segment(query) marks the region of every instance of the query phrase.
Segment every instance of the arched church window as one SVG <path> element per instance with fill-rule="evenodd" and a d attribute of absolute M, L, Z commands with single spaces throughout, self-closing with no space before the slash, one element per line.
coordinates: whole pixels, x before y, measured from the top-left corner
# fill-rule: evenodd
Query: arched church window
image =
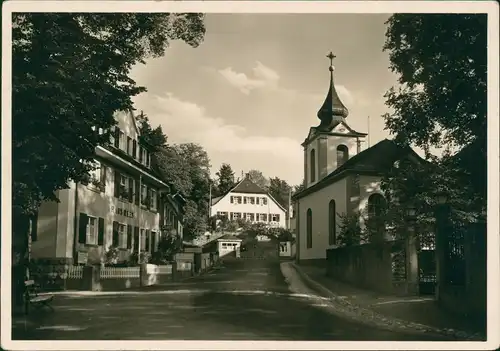
<path fill-rule="evenodd" d="M 385 231 L 385 220 L 384 216 L 386 212 L 387 206 L 385 198 L 380 194 L 376 193 L 369 196 L 368 201 L 368 222 L 367 224 L 369 232 L 372 237 L 375 235 L 379 238 L 383 238 Z"/>
<path fill-rule="evenodd" d="M 310 208 L 307 210 L 306 221 L 306 230 L 307 240 L 306 245 L 307 243 L 307 248 L 312 248 L 312 211 Z"/>
<path fill-rule="evenodd" d="M 328 210 L 329 216 L 329 245 L 335 245 L 336 243 L 336 205 L 335 200 L 332 199 L 329 203 L 329 212 Z"/>
<path fill-rule="evenodd" d="M 311 182 L 315 182 L 315 175 L 316 167 L 315 149 L 312 149 L 310 153 L 310 176 Z"/>
<path fill-rule="evenodd" d="M 339 167 L 345 163 L 348 160 L 349 156 L 349 151 L 346 145 L 339 145 L 337 148 L 337 167 Z"/>

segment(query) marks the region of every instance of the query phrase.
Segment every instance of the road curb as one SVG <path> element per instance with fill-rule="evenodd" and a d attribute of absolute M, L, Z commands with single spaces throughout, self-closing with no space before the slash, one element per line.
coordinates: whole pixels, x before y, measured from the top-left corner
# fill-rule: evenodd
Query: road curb
<path fill-rule="evenodd" d="M 458 340 L 477 341 L 484 341 L 487 339 L 478 333 L 473 334 L 463 331 L 451 329 L 442 329 L 422 324 L 400 319 L 388 317 L 372 310 L 351 303 L 347 300 L 342 298 L 312 278 L 297 264 L 292 261 L 291 265 L 308 286 L 325 297 L 329 298 L 332 305 L 338 313 L 349 317 L 363 323 L 373 324 L 380 328 L 414 334 L 420 334 L 424 333 Z"/>

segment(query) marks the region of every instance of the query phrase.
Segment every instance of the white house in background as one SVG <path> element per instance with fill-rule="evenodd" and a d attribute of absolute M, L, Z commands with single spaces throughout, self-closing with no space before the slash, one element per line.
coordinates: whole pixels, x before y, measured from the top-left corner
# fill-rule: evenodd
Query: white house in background
<path fill-rule="evenodd" d="M 116 246 L 119 251 L 119 260 L 126 260 L 132 252 L 145 251 L 152 252 L 156 250 L 162 228 L 168 228 L 169 233 L 175 232 L 182 235 L 182 208 L 184 201 L 180 195 L 167 195 L 169 186 L 161 180 L 151 166 L 151 155 L 148 147 L 139 142 L 140 133 L 132 112 L 119 112 L 114 115 L 117 123 L 112 132 L 111 142 L 109 146 L 98 146 L 95 151 L 95 159 L 98 169 L 92 173 L 92 179 L 88 184 L 70 183 L 69 188 L 56 192 L 60 202 L 43 202 L 33 222 L 31 253 L 32 258 L 64 261 L 70 264 L 93 262 L 99 259 L 110 246 Z"/>
<path fill-rule="evenodd" d="M 386 139 L 365 150 L 361 151 L 361 144 L 367 134 L 355 131 L 347 123 L 348 110 L 340 100 L 336 92 L 333 79 L 334 68 L 330 66 L 330 85 L 326 98 L 317 115 L 321 122 L 318 127 L 311 127 L 307 137 L 302 144 L 304 151 L 304 169 L 305 189 L 293 196 L 294 207 L 294 224 L 297 235 L 297 261 L 325 260 L 327 249 L 337 247 L 339 230 L 339 214 L 351 214 L 356 211 L 367 209 L 369 218 L 378 214 L 386 205 L 380 186 L 381 178 L 384 173 L 395 165 L 395 161 L 404 159 L 414 162 L 419 162 L 420 158 L 411 148 L 401 148 L 391 141 Z M 363 218 L 359 224 L 364 228 Z"/>
<path fill-rule="evenodd" d="M 211 215 L 215 215 L 224 216 L 231 220 L 235 220 L 243 218 L 253 223 L 263 223 L 275 227 L 286 227 L 286 210 L 268 193 L 250 180 L 247 173 L 244 179 L 239 182 L 227 193 L 222 196 L 211 199 Z"/>

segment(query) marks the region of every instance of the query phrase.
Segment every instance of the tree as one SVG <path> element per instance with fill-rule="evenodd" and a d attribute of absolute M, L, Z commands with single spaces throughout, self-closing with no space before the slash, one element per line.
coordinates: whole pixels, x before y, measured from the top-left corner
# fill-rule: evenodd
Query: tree
<path fill-rule="evenodd" d="M 234 172 L 229 164 L 223 163 L 220 167 L 218 172 L 216 173 L 217 179 L 217 185 L 216 196 L 221 196 L 227 193 L 230 189 L 234 187 L 235 183 L 235 177 Z"/>
<path fill-rule="evenodd" d="M 294 194 L 304 190 L 305 189 L 305 185 L 303 180 L 300 184 L 293 186 L 292 194 Z"/>
<path fill-rule="evenodd" d="M 400 75 L 399 82 L 402 86 L 397 90 L 393 88 L 386 94 L 387 105 L 395 111 L 385 115 L 386 127 L 396 136 L 396 140 L 407 142 L 411 140 L 415 145 L 426 149 L 430 146 L 442 146 L 449 143 L 462 147 L 476 140 L 486 141 L 487 81 L 487 16 L 483 14 L 431 14 L 395 14 L 389 18 L 384 49 L 389 51 L 391 70 Z"/>
<path fill-rule="evenodd" d="M 133 109 L 131 97 L 146 90 L 128 76 L 133 64 L 144 63 L 145 57 L 162 57 L 170 40 L 180 39 L 195 47 L 202 41 L 204 33 L 203 16 L 199 14 L 145 14 L 123 13 L 117 14 L 39 13 L 25 13 L 13 15 L 13 209 L 15 214 L 25 215 L 35 212 L 43 199 L 57 201 L 55 190 L 67 188 L 70 180 L 78 182 L 87 180 L 92 169 L 95 146 L 109 142 L 109 134 L 96 132 L 100 128 L 105 131 L 115 124 L 113 113 L 118 110 Z"/>
<path fill-rule="evenodd" d="M 43 200 L 58 201 L 55 191 L 67 188 L 70 181 L 86 182 L 93 167 L 95 146 L 109 143 L 108 131 L 116 123 L 112 115 L 119 110 L 133 110 L 131 97 L 147 90 L 129 77 L 130 69 L 148 57 L 158 57 L 163 56 L 170 40 L 180 39 L 195 47 L 202 41 L 205 31 L 202 14 L 154 14 L 118 13 L 96 14 L 68 13 L 21 13 L 13 15 L 12 38 L 12 124 L 13 154 L 12 161 L 13 189 L 12 193 L 13 215 L 13 242 L 17 257 L 26 258 L 30 217 L 35 213 Z M 13 273 L 22 287 L 22 269 Z M 21 287 L 16 292 L 23 296 Z"/>
<path fill-rule="evenodd" d="M 455 207 L 468 211 L 482 212 L 486 205 L 486 122 L 487 100 L 486 88 L 487 82 L 487 19 L 486 15 L 440 14 L 427 15 L 411 14 L 395 14 L 389 19 L 384 50 L 389 51 L 392 72 L 399 74 L 400 89 L 391 88 L 386 95 L 386 104 L 394 111 L 385 115 L 386 127 L 395 137 L 395 141 L 403 145 L 413 144 L 426 150 L 426 158 L 434 165 L 409 169 L 402 168 L 386 177 L 384 186 L 386 193 L 394 192 L 420 203 L 427 212 L 437 187 L 449 192 L 451 200 Z M 446 148 L 442 158 L 433 157 L 429 151 L 430 146 Z M 452 148 L 461 150 L 452 156 Z"/>
<path fill-rule="evenodd" d="M 270 179 L 269 194 L 283 207 L 288 210 L 289 202 L 289 193 L 291 189 L 290 185 L 285 181 L 277 177 L 275 177 Z"/>
<path fill-rule="evenodd" d="M 152 130 L 148 117 L 141 111 L 139 115 L 136 118 L 141 132 L 140 141 L 151 147 L 153 152 L 159 151 L 159 149 L 167 146 L 167 136 L 163 133 L 161 125 Z"/>
<path fill-rule="evenodd" d="M 266 190 L 269 188 L 270 182 L 263 174 L 261 171 L 255 170 L 250 170 L 248 173 L 248 177 L 250 181 L 251 181 L 257 185 L 264 190 Z"/>

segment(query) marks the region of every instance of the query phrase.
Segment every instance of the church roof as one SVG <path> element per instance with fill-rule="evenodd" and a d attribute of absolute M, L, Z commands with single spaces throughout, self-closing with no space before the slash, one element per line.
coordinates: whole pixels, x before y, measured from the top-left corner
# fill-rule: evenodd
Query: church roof
<path fill-rule="evenodd" d="M 318 118 L 321 120 L 321 124 L 317 127 L 321 130 L 325 130 L 330 131 L 337 125 L 343 121 L 348 115 L 348 110 L 342 102 L 339 97 L 336 91 L 334 82 L 333 75 L 334 68 L 332 64 L 332 60 L 336 57 L 330 51 L 330 54 L 326 56 L 331 60 L 331 64 L 329 68 L 330 74 L 330 83 L 328 92 L 323 104 L 319 110 L 317 114 Z"/>
<path fill-rule="evenodd" d="M 294 198 L 300 198 L 316 191 L 330 184 L 344 176 L 346 172 L 376 174 L 383 173 L 387 171 L 393 166 L 394 162 L 409 153 L 421 159 L 412 149 L 399 146 L 391 140 L 385 139 L 354 156 L 347 161 L 341 166 L 312 186 L 305 189 L 294 195 Z"/>

